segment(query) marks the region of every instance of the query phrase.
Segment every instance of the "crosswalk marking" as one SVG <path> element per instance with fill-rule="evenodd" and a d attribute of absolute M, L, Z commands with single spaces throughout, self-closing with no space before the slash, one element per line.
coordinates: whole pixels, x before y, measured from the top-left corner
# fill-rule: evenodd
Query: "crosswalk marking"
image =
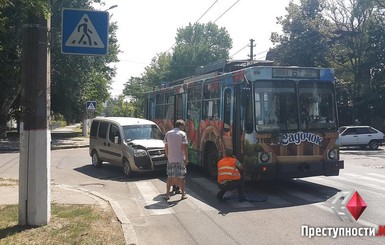
<path fill-rule="evenodd" d="M 380 179 L 385 176 L 373 173 L 368 173 L 361 175 L 350 173 L 345 173 L 339 176 L 322 177 L 322 176 L 311 177 L 302 179 L 304 181 L 310 182 L 322 185 L 322 184 L 341 189 L 346 188 L 345 190 L 367 188 L 369 192 L 374 192 L 380 195 L 385 195 L 382 193 L 385 180 Z M 284 197 L 280 195 L 269 194 L 267 199 L 263 205 L 283 207 L 293 205 L 291 198 L 302 200 L 309 204 L 329 212 L 331 211 L 328 203 L 331 197 L 327 200 L 318 196 L 320 192 L 324 191 L 322 188 L 315 193 L 306 192 L 298 189 L 295 186 L 286 190 Z M 156 215 L 173 214 L 177 209 L 161 199 L 162 193 L 159 192 L 152 182 L 152 180 L 141 180 L 134 183 L 143 199 L 142 201 L 146 204 L 145 211 L 147 214 Z M 198 190 L 203 190 L 214 198 L 218 190 L 217 184 L 205 177 L 195 177 L 188 180 L 194 182 L 190 189 L 188 184 L 186 190 L 189 198 L 183 201 L 183 205 L 187 205 L 192 209 L 206 212 L 213 211 L 218 211 L 217 207 L 209 204 L 201 197 L 201 191 L 197 192 L 193 191 L 193 185 Z M 236 199 L 225 202 L 229 207 L 238 208 L 257 208 L 259 204 L 255 202 L 245 202 L 239 203 Z M 237 195 L 236 190 L 232 195 Z"/>
<path fill-rule="evenodd" d="M 206 178 L 202 177 L 196 177 L 198 178 L 193 178 L 195 182 L 210 192 L 215 197 L 218 191 L 219 191 L 218 187 Z M 238 200 L 229 200 L 226 202 L 236 208 L 249 208 L 254 207 L 256 206 L 249 202 L 245 202 L 239 203 Z"/>
<path fill-rule="evenodd" d="M 175 212 L 172 209 L 167 203 L 154 200 L 154 197 L 159 196 L 159 194 L 156 189 L 152 184 L 150 181 L 136 181 L 135 184 L 139 190 L 145 202 L 148 206 L 152 206 L 155 208 L 150 209 L 153 214 L 156 215 L 170 214 Z"/>
<path fill-rule="evenodd" d="M 186 189 L 190 194 L 189 193 L 189 198 L 186 201 L 187 204 L 192 208 L 196 210 L 207 211 L 217 211 L 217 209 L 216 209 L 202 201 L 197 198 L 192 197 L 195 196 L 197 196 L 196 193 L 193 192 L 187 188 Z"/>
<path fill-rule="evenodd" d="M 385 175 L 378 174 L 374 173 L 367 173 L 368 175 L 375 176 L 380 178 L 384 178 L 385 180 Z"/>
<path fill-rule="evenodd" d="M 385 184 L 385 180 L 382 180 L 370 177 L 363 176 L 354 174 L 347 173 L 344 175 L 346 175 L 362 179 L 371 181 L 378 182 L 384 184 Z"/>

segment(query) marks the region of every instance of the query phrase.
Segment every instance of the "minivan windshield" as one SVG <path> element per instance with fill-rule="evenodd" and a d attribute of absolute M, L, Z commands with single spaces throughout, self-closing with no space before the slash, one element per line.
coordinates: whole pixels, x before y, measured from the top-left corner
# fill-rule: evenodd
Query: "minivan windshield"
<path fill-rule="evenodd" d="M 153 139 L 162 140 L 162 134 L 159 128 L 155 125 L 129 125 L 127 126 L 123 126 L 124 135 L 126 140 L 130 141 L 138 139 Z"/>

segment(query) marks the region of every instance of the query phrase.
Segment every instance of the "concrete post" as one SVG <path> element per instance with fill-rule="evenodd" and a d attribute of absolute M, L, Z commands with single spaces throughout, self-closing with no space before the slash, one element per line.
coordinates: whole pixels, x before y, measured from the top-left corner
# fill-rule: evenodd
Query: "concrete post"
<path fill-rule="evenodd" d="M 45 20 L 44 17 L 30 14 L 28 24 L 23 25 L 23 51 L 22 74 L 22 115 L 23 127 L 21 136 L 20 153 L 19 180 L 19 225 L 39 226 L 49 224 L 51 211 L 50 204 L 51 200 L 50 196 L 51 192 L 50 183 L 50 161 L 51 157 L 50 152 L 50 139 L 49 120 L 50 112 L 50 54 L 48 46 L 48 33 L 50 25 L 50 20 Z"/>

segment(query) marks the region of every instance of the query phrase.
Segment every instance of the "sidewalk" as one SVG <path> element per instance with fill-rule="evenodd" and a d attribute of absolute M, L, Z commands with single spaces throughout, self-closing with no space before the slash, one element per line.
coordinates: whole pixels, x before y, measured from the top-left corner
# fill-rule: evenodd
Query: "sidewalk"
<path fill-rule="evenodd" d="M 102 207 L 110 206 L 113 210 L 122 227 L 124 237 L 126 241 L 126 244 L 136 244 L 136 235 L 130 222 L 118 202 L 95 191 L 89 191 L 80 187 L 73 186 L 59 185 L 51 182 L 51 202 L 54 203 L 65 204 L 98 205 Z M 18 159 L 10 158 L 10 152 L 19 152 L 19 136 L 13 136 L 6 139 L 0 139 L 0 155 L 5 154 L 0 159 L 0 192 L 2 195 L 0 199 L 0 205 L 14 204 L 18 204 L 18 194 L 19 190 L 18 179 L 10 178 L 8 173 L 12 172 L 14 176 L 16 166 L 18 169 Z M 65 127 L 55 129 L 51 131 L 51 150 L 66 149 L 85 147 L 89 147 L 89 137 L 82 136 L 82 132 L 76 132 L 75 129 L 80 125 L 72 125 Z"/>
<path fill-rule="evenodd" d="M 0 200 L 0 205 L 9 204 L 18 204 L 18 181 L 10 177 L 6 172 L 12 172 L 9 166 L 13 167 L 18 166 L 18 162 L 14 159 L 9 158 L 6 153 L 0 160 L 0 171 L 0 183 L 0 192 L 2 193 L 2 197 Z M 75 129 L 80 125 L 73 125 L 56 129 L 51 131 L 51 150 L 75 148 L 84 147 L 88 147 L 89 143 L 88 137 L 83 137 L 81 133 L 75 132 Z M 84 191 L 78 189 L 52 184 L 52 201 L 57 203 L 76 204 L 93 204 L 97 203 L 97 198 L 95 196 L 91 195 Z M 19 152 L 19 137 L 12 135 L 5 139 L 0 139 L 0 154 L 5 153 Z"/>
<path fill-rule="evenodd" d="M 76 148 L 83 147 L 89 147 L 89 138 L 86 136 L 82 136 L 82 132 L 76 132 L 75 129 L 80 125 L 72 125 L 61 128 L 58 128 L 51 131 L 51 150 L 64 149 Z M 0 153 L 5 152 L 15 152 L 19 151 L 19 147 L 20 141 L 19 137 L 16 135 L 12 135 L 5 139 L 0 139 Z"/>

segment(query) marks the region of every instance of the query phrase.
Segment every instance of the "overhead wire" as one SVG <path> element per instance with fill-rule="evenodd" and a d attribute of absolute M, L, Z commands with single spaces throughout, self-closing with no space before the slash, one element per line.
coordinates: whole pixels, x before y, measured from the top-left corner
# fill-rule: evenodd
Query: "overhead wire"
<path fill-rule="evenodd" d="M 199 17 L 199 19 L 194 23 L 198 23 L 201 19 L 202 18 L 206 15 L 206 13 L 220 0 L 216 0 L 202 15 L 203 16 Z"/>
<path fill-rule="evenodd" d="M 233 4 L 222 14 L 212 23 L 214 23 L 218 20 L 224 15 L 232 8 L 241 0 L 238 0 Z"/>
<path fill-rule="evenodd" d="M 250 45 L 248 44 L 246 44 L 246 45 L 236 52 L 229 57 L 232 57 L 234 56 L 243 50 Z"/>
<path fill-rule="evenodd" d="M 195 23 L 198 23 L 210 10 L 219 0 L 216 0 L 205 12 L 201 15 Z M 175 43 L 165 52 L 167 53 L 174 47 L 176 43 Z"/>

